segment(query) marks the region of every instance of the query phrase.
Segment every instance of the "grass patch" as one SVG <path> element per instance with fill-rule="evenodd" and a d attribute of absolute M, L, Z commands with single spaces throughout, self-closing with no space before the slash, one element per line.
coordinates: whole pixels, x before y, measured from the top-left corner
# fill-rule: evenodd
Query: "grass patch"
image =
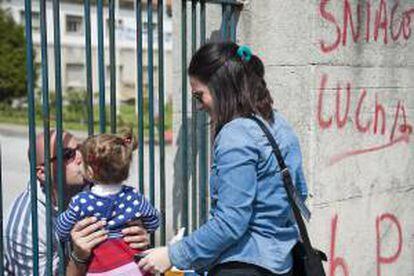
<path fill-rule="evenodd" d="M 87 108 L 84 99 L 77 97 L 80 95 L 72 95 L 71 99 L 65 99 L 65 102 L 63 106 L 63 125 L 65 130 L 87 131 L 88 127 L 88 123 Z M 13 107 L 9 104 L 4 103 L 0 103 L 0 123 L 19 124 L 24 125 L 28 125 L 28 112 L 27 107 L 21 107 L 17 108 Z M 120 104 L 117 108 L 117 128 L 126 127 L 131 127 L 136 131 L 138 128 L 138 116 L 135 105 L 131 104 Z M 165 131 L 170 131 L 172 128 L 172 104 L 168 103 L 165 107 L 164 113 L 165 115 Z M 42 107 L 40 102 L 35 103 L 35 118 L 37 127 L 43 125 Z M 147 137 L 149 129 L 148 100 L 144 104 L 144 132 Z M 52 98 L 50 106 L 50 123 L 52 129 L 56 124 L 56 117 L 55 105 Z M 99 107 L 94 105 L 94 127 L 95 133 L 99 133 Z M 106 130 L 110 132 L 110 107 L 106 105 Z M 155 118 L 155 130 L 157 133 L 158 125 L 158 118 Z"/>

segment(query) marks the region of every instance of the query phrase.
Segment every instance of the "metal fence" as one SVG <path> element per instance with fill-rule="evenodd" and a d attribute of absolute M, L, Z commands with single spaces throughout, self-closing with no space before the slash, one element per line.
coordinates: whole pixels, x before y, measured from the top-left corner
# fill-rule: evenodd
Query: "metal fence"
<path fill-rule="evenodd" d="M 166 223 L 165 208 L 166 204 L 165 185 L 165 148 L 164 77 L 164 34 L 163 25 L 164 1 L 135 0 L 136 35 L 137 96 L 138 152 L 139 190 L 150 198 L 152 205 L 156 202 L 156 185 L 159 192 L 158 208 L 163 216 L 158 242 L 152 236 L 152 243 L 166 245 Z M 210 4 L 222 4 L 221 40 L 236 40 L 236 12 L 241 4 L 237 0 L 181 0 L 181 27 L 182 111 L 182 130 L 181 143 L 182 177 L 184 199 L 182 205 L 181 227 L 195 229 L 207 220 L 208 172 L 209 133 L 206 112 L 196 111 L 194 99 L 191 107 L 192 121 L 189 129 L 187 114 L 188 82 L 186 71 L 188 62 L 187 57 L 188 50 L 187 9 L 191 9 L 191 53 L 195 52 L 198 47 L 206 42 L 206 6 Z M 84 26 L 86 77 L 86 98 L 88 125 L 88 135 L 94 135 L 94 122 L 99 121 L 99 133 L 105 133 L 107 124 L 105 99 L 106 93 L 105 89 L 104 18 L 104 5 L 108 5 L 109 19 L 110 98 L 109 113 L 110 132 L 114 133 L 117 129 L 116 79 L 115 0 L 98 0 L 94 1 L 84 0 Z M 32 217 L 33 275 L 38 275 L 39 267 L 39 260 L 37 204 L 36 161 L 35 141 L 36 135 L 35 106 L 35 86 L 33 56 L 32 21 L 32 0 L 25 0 L 25 29 L 26 41 L 29 145 L 31 202 Z M 53 244 L 52 213 L 50 155 L 50 126 L 49 101 L 47 35 L 46 0 L 39 0 L 41 45 L 41 86 L 43 121 L 42 122 L 45 140 L 45 173 L 46 177 L 45 192 L 46 196 L 47 262 L 47 275 L 52 275 Z M 54 61 L 56 104 L 57 161 L 58 205 L 59 213 L 65 209 L 64 202 L 63 146 L 62 135 L 63 131 L 62 92 L 60 26 L 60 0 L 52 0 L 53 14 Z M 99 111 L 99 118 L 94 118 L 94 109 L 96 105 L 93 101 L 92 71 L 91 24 L 91 6 L 97 6 L 99 100 L 97 107 Z M 156 16 L 158 21 L 158 41 L 154 41 L 154 32 L 152 24 L 147 24 L 147 59 L 148 65 L 147 76 L 144 75 L 143 66 L 143 12 L 147 12 L 148 23 Z M 143 81 L 144 77 L 148 78 L 148 116 L 149 120 L 148 153 L 144 152 L 144 96 Z M 144 154 L 149 156 L 148 173 L 149 191 L 144 190 Z M 159 68 L 158 91 L 154 90 L 154 61 L 157 57 Z M 63 275 L 65 271 L 64 263 L 65 253 L 63 246 L 59 247 L 60 258 L 59 275 Z M 158 127 L 159 155 L 159 167 L 155 168 L 155 151 L 156 127 Z M 158 93 L 159 115 L 158 123 L 155 122 L 154 111 L 154 96 Z M 189 183 L 188 160 L 191 160 L 191 183 Z M 158 56 L 154 56 L 154 44 L 158 45 Z M 3 260 L 3 244 L 0 245 L 0 256 Z M 1 276 L 4 272 L 3 261 L 0 265 Z M 0 150 L 0 185 L 1 183 L 1 148 Z M 155 174 L 159 174 L 159 182 L 155 183 Z M 190 200 L 192 208 L 190 213 L 189 207 Z M 1 206 L 0 213 L 3 219 Z M 191 226 L 189 221 L 191 215 Z"/>
<path fill-rule="evenodd" d="M 180 142 L 181 146 L 181 161 L 183 190 L 182 194 L 190 200 L 182 200 L 182 205 L 181 226 L 192 231 L 207 220 L 208 168 L 208 158 L 210 139 L 206 112 L 196 110 L 196 102 L 193 98 L 191 102 L 191 129 L 189 129 L 187 115 L 188 113 L 187 100 L 189 93 L 187 85 L 188 84 L 187 69 L 188 36 L 187 31 L 187 18 L 188 2 L 191 2 L 191 54 L 194 54 L 198 47 L 206 42 L 206 3 L 219 4 L 222 6 L 222 19 L 219 39 L 223 41 L 235 41 L 236 37 L 236 23 L 237 12 L 241 5 L 238 1 L 225 0 L 217 1 L 192 1 L 181 1 L 181 39 L 181 80 L 182 93 L 181 98 L 181 138 Z M 191 163 L 191 187 L 187 186 L 190 178 L 188 174 L 188 163 Z M 191 199 L 191 212 L 189 212 L 189 202 Z M 197 23 L 197 14 L 199 17 L 199 26 Z M 188 150 L 191 148 L 191 158 Z M 191 136 L 191 141 L 187 140 Z M 199 9 L 196 8 L 199 3 Z"/>

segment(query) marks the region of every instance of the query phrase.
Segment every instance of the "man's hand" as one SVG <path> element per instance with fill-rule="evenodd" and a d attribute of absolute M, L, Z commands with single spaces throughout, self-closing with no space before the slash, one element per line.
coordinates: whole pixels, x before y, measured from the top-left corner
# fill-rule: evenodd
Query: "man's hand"
<path fill-rule="evenodd" d="M 136 224 L 125 228 L 121 231 L 124 236 L 124 241 L 128 243 L 131 248 L 138 249 L 145 249 L 149 246 L 150 242 L 149 240 L 149 236 L 145 228 L 138 224 Z"/>
<path fill-rule="evenodd" d="M 93 217 L 88 217 L 76 223 L 73 228 L 71 232 L 71 236 L 73 247 L 72 249 L 77 257 L 85 260 L 89 258 L 94 247 L 107 239 L 107 232 L 103 228 L 106 223 L 105 221 L 97 221 L 97 218 Z"/>
<path fill-rule="evenodd" d="M 160 248 L 156 248 L 148 250 L 144 252 L 145 256 L 145 257 L 140 260 L 138 264 L 139 267 L 145 271 L 152 273 L 163 273 L 169 269 L 170 269 L 172 265 L 168 254 L 168 248 L 166 247 L 158 247 Z"/>

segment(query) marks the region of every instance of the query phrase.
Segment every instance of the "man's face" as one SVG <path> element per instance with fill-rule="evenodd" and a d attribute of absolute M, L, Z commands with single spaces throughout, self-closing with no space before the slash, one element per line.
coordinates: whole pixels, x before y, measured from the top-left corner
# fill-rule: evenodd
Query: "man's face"
<path fill-rule="evenodd" d="M 66 184 L 64 188 L 65 200 L 70 199 L 72 196 L 81 191 L 84 186 L 85 182 L 83 174 L 83 160 L 80 152 L 78 149 L 78 141 L 71 134 L 64 132 L 62 137 L 63 147 L 63 172 Z M 45 185 L 46 175 L 45 177 L 44 154 L 44 133 L 40 133 L 36 138 L 36 171 L 37 177 L 41 184 L 41 185 Z M 57 161 L 56 136 L 56 132 L 52 132 L 50 139 L 51 154 L 50 161 L 52 172 L 53 185 L 52 183 L 53 192 L 52 197 L 53 197 L 54 205 L 56 205 L 58 196 L 57 193 L 58 188 L 57 181 L 57 170 L 58 172 Z"/>
<path fill-rule="evenodd" d="M 81 154 L 79 150 L 77 150 L 78 147 L 78 141 L 73 136 L 68 142 L 66 146 L 66 148 L 71 148 L 75 150 L 76 150 L 76 151 L 75 155 L 71 158 L 64 160 L 64 168 L 66 179 L 66 184 L 69 186 L 75 186 L 84 185 L 83 166 L 83 160 Z"/>

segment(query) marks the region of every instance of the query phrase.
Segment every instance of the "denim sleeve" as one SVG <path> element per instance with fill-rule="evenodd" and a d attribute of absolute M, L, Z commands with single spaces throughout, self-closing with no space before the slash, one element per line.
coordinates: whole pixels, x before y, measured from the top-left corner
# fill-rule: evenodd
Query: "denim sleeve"
<path fill-rule="evenodd" d="M 294 138 L 288 149 L 288 151 L 285 157 L 285 161 L 297 190 L 301 196 L 302 200 L 305 201 L 308 195 L 307 185 L 303 170 L 302 163 L 302 156 L 300 147 L 299 142 L 297 138 Z"/>
<path fill-rule="evenodd" d="M 285 161 L 297 190 L 301 196 L 302 200 L 305 201 L 308 195 L 308 190 L 306 181 L 303 170 L 302 161 L 302 156 L 299 139 L 291 125 L 288 122 L 280 113 L 276 113 L 275 117 L 276 116 L 278 124 L 282 128 L 281 132 L 283 133 L 282 139 L 284 143 L 282 144 L 286 145 L 286 149 L 281 148 Z"/>
<path fill-rule="evenodd" d="M 218 199 L 216 209 L 211 219 L 190 235 L 169 247 L 169 254 L 172 264 L 181 269 L 201 269 L 213 263 L 219 256 L 224 251 L 240 239 L 248 229 L 248 225 L 252 215 L 252 203 L 255 197 L 257 188 L 256 169 L 258 158 L 258 153 L 255 147 L 256 143 L 248 136 L 247 131 L 240 128 L 226 128 L 221 131 L 219 139 L 217 137 L 214 153 L 214 160 L 217 166 L 217 189 Z"/>

